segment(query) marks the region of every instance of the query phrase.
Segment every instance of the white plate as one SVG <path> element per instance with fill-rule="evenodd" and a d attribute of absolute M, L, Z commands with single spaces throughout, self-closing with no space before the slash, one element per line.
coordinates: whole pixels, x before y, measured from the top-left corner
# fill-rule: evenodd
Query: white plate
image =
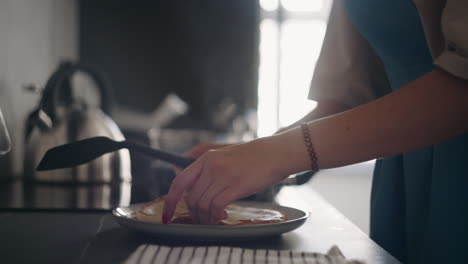
<path fill-rule="evenodd" d="M 179 224 L 167 224 L 151 223 L 138 220 L 133 217 L 132 213 L 138 210 L 144 204 L 134 204 L 127 207 L 119 207 L 113 210 L 113 214 L 119 224 L 133 230 L 142 232 L 162 238 L 191 241 L 223 241 L 259 239 L 259 238 L 277 235 L 291 231 L 301 226 L 306 220 L 309 214 L 298 209 L 276 205 L 271 203 L 266 203 L 246 201 L 234 203 L 241 206 L 280 210 L 287 215 L 287 221 L 278 223 L 237 226 Z"/>

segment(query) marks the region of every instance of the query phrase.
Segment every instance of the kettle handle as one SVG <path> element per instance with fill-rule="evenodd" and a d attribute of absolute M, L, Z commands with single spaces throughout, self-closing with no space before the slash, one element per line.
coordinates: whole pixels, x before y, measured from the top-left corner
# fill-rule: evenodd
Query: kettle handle
<path fill-rule="evenodd" d="M 90 76 L 95 83 L 100 94 L 101 104 L 101 108 L 106 114 L 110 114 L 113 101 L 111 96 L 112 96 L 108 80 L 104 75 L 89 65 L 81 63 L 64 62 L 59 67 L 57 71 L 51 76 L 47 82 L 39 105 L 39 109 L 43 109 L 45 113 L 49 116 L 53 123 L 54 123 L 58 120 L 56 108 L 61 103 L 69 104 L 72 100 L 72 94 L 70 81 L 73 75 L 78 72 L 83 72 Z"/>
<path fill-rule="evenodd" d="M 35 110 L 30 113 L 26 119 L 25 126 L 25 132 L 24 136 L 26 141 L 28 140 L 34 128 L 38 126 L 43 128 L 41 118 L 41 114 L 49 119 L 50 123 L 47 124 L 47 128 L 48 127 L 53 125 L 52 121 L 50 117 L 52 116 L 56 119 L 55 109 L 53 109 L 51 101 L 53 100 L 53 88 L 59 76 L 63 75 L 66 70 L 68 70 L 71 65 L 70 61 L 60 64 L 58 68 L 49 78 L 46 83 L 45 87 L 42 92 L 42 95 L 38 106 Z"/>

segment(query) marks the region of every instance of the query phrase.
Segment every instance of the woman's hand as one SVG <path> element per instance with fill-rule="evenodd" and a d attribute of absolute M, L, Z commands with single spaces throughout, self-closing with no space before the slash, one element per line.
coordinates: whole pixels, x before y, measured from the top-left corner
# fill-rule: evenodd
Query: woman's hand
<path fill-rule="evenodd" d="M 250 195 L 280 181 L 290 174 L 284 172 L 285 163 L 289 163 L 285 143 L 275 136 L 255 140 L 248 143 L 210 150 L 201 155 L 199 159 L 177 175 L 171 186 L 165 202 L 163 218 L 164 223 L 171 219 L 176 205 L 183 193 L 187 191 L 186 201 L 195 222 L 206 224 L 215 224 L 228 217 L 223 208 L 233 201 Z M 197 153 L 196 148 L 191 153 Z"/>

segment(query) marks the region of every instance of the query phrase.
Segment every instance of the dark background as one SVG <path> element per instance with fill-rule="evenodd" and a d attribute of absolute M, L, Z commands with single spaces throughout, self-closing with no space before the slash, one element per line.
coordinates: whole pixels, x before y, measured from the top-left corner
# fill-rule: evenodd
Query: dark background
<path fill-rule="evenodd" d="M 168 93 L 174 92 L 189 104 L 190 110 L 183 126 L 197 126 L 210 129 L 213 112 L 224 101 L 235 103 L 240 114 L 249 109 L 256 109 L 257 103 L 259 22 L 258 1 L 248 0 L 150 1 L 80 0 L 79 58 L 84 62 L 95 65 L 109 76 L 112 83 L 116 102 L 120 105 L 142 112 L 149 112 L 155 109 Z"/>

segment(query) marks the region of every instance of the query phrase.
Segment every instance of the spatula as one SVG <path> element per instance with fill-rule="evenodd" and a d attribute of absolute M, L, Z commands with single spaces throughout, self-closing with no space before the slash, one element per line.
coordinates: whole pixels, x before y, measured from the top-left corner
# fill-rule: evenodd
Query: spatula
<path fill-rule="evenodd" d="M 115 141 L 108 138 L 100 136 L 77 141 L 52 148 L 47 151 L 37 167 L 37 171 L 49 170 L 72 167 L 83 164 L 99 157 L 107 153 L 116 151 L 124 148 L 144 154 L 153 158 L 165 161 L 183 168 L 188 166 L 195 160 L 156 149 L 128 141 Z"/>

